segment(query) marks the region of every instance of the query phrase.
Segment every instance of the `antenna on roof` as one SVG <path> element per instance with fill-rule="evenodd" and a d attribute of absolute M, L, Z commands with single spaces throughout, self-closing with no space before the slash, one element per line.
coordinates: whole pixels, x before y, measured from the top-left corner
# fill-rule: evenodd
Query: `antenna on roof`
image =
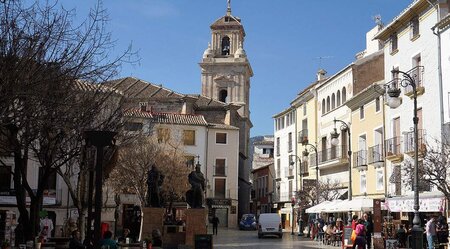
<path fill-rule="evenodd" d="M 319 60 L 319 69 L 323 68 L 322 67 L 322 60 L 326 59 L 330 59 L 335 57 L 333 56 L 319 56 L 314 59 Z"/>
<path fill-rule="evenodd" d="M 374 16 L 373 19 L 378 26 L 383 26 L 382 19 L 381 15 L 379 14 L 378 14 Z"/>
<path fill-rule="evenodd" d="M 227 16 L 230 16 L 231 14 L 231 0 L 227 0 Z"/>

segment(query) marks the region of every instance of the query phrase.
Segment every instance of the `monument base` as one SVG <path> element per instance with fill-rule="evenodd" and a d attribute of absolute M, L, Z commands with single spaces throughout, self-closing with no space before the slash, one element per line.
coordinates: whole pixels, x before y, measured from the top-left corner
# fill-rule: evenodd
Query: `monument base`
<path fill-rule="evenodd" d="M 186 245 L 191 246 L 193 249 L 195 242 L 194 244 L 195 235 L 202 234 L 207 234 L 207 209 L 187 209 L 186 212 L 186 240 L 185 238 Z"/>
<path fill-rule="evenodd" d="M 158 228 L 162 235 L 163 232 L 163 226 L 165 209 L 163 208 L 159 208 L 145 207 L 147 208 L 143 208 L 143 213 L 144 217 L 143 220 L 142 233 L 142 237 L 143 239 L 147 238 L 151 239 L 152 237 L 152 231 Z"/>

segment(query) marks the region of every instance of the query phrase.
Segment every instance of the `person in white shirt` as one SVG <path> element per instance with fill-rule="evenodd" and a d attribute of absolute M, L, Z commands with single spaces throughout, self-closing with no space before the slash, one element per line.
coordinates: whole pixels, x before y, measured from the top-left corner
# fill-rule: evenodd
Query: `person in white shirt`
<path fill-rule="evenodd" d="M 426 224 L 426 234 L 428 245 L 428 249 L 433 249 L 433 241 L 436 236 L 436 232 L 435 219 L 434 217 L 431 217 L 429 221 Z"/>
<path fill-rule="evenodd" d="M 51 233 L 53 230 L 54 229 L 53 222 L 52 220 L 47 217 L 49 216 L 45 216 L 45 218 L 40 220 L 40 226 L 41 236 L 42 234 L 45 238 L 46 239 L 51 237 Z"/>

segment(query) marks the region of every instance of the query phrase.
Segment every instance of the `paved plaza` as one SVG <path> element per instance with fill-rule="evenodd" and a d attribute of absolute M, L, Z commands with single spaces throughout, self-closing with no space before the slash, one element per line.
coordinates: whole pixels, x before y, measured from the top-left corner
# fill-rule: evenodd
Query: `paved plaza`
<path fill-rule="evenodd" d="M 213 235 L 213 240 L 214 248 L 224 248 L 228 249 L 239 248 L 253 249 L 286 248 L 325 248 L 330 249 L 334 248 L 337 249 L 341 247 L 339 247 L 324 245 L 316 241 L 311 240 L 306 238 L 297 236 L 297 234 L 293 235 L 289 232 L 285 232 L 282 239 L 280 239 L 277 237 L 266 237 L 259 239 L 257 235 L 257 231 L 241 231 L 237 229 L 225 228 L 219 228 L 218 235 Z M 209 233 L 212 234 L 212 230 L 210 229 Z"/>

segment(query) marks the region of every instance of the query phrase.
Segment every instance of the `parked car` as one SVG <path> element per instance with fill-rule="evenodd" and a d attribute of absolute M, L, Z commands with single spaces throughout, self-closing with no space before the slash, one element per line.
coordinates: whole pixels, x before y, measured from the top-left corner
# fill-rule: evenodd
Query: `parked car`
<path fill-rule="evenodd" d="M 283 236 L 281 219 L 280 215 L 276 213 L 263 213 L 259 215 L 258 226 L 258 238 L 261 238 L 266 235 L 275 235 L 279 237 L 280 239 Z"/>
<path fill-rule="evenodd" d="M 256 218 L 254 214 L 243 214 L 239 224 L 239 229 L 242 230 L 256 230 L 257 228 Z"/>

